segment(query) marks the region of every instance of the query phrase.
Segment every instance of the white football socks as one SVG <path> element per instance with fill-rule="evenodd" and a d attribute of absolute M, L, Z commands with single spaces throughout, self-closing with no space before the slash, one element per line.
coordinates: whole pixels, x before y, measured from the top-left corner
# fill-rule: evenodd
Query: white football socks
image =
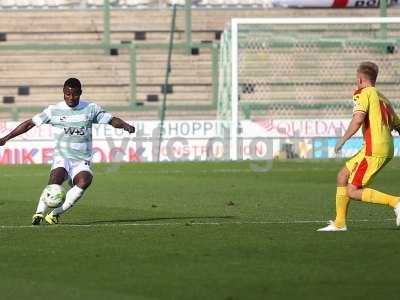
<path fill-rule="evenodd" d="M 46 204 L 40 199 L 39 200 L 36 212 L 36 214 L 44 214 L 47 210 L 48 208 Z"/>
<path fill-rule="evenodd" d="M 84 190 L 78 186 L 74 185 L 66 194 L 66 198 L 62 206 L 56 208 L 50 213 L 53 215 L 60 215 L 64 213 L 68 210 L 74 205 L 76 201 L 80 199 L 83 194 Z"/>

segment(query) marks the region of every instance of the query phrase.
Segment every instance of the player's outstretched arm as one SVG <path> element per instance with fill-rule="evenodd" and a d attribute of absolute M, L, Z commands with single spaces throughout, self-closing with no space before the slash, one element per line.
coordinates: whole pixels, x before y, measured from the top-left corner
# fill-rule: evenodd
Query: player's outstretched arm
<path fill-rule="evenodd" d="M 360 112 L 355 112 L 351 121 L 345 133 L 342 138 L 338 141 L 335 147 L 335 153 L 338 153 L 347 140 L 351 138 L 359 129 L 363 123 L 365 119 L 367 114 L 359 111 Z"/>
<path fill-rule="evenodd" d="M 34 127 L 35 127 L 35 125 L 32 120 L 33 119 L 30 119 L 23 122 L 19 125 L 7 135 L 1 138 L 0 139 L 0 146 L 1 146 L 5 145 L 7 141 L 28 131 Z"/>
<path fill-rule="evenodd" d="M 116 117 L 112 117 L 112 118 L 109 123 L 109 124 L 115 128 L 121 128 L 130 133 L 134 133 L 135 131 L 135 127 L 127 123 L 121 119 Z"/>

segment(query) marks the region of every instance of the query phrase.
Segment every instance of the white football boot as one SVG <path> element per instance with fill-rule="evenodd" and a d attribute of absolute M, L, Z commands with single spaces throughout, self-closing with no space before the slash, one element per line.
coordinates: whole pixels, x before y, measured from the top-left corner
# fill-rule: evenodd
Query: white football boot
<path fill-rule="evenodd" d="M 317 231 L 325 232 L 340 231 L 347 231 L 347 227 L 345 226 L 341 228 L 336 227 L 335 222 L 331 220 L 330 219 L 327 226 L 319 229 Z M 399 210 L 400 212 L 400 209 Z"/>
<path fill-rule="evenodd" d="M 396 225 L 399 226 L 400 226 L 400 202 L 399 202 L 394 209 L 394 210 L 396 217 Z"/>

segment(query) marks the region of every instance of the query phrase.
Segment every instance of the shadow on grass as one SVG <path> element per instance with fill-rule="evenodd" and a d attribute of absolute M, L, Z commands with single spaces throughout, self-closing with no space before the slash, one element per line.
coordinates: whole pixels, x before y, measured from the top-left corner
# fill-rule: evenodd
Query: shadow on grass
<path fill-rule="evenodd" d="M 163 221 L 169 221 L 173 220 L 180 221 L 188 221 L 185 223 L 193 223 L 199 220 L 204 220 L 204 219 L 212 221 L 231 219 L 235 219 L 237 217 L 231 216 L 183 216 L 179 217 L 162 217 L 146 218 L 124 219 L 101 220 L 99 220 L 88 222 L 79 222 L 73 224 L 80 225 L 87 225 L 106 224 L 110 224 L 127 223 L 125 224 L 134 223 L 146 222 Z M 62 224 L 67 224 L 66 222 Z M 73 223 L 68 223 L 71 224 Z"/>

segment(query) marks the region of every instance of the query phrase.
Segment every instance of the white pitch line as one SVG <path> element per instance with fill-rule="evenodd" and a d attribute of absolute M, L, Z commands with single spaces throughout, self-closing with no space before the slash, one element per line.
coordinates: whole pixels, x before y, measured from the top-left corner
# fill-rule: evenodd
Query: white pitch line
<path fill-rule="evenodd" d="M 177 169 L 175 170 L 134 170 L 126 171 L 127 170 L 122 171 L 123 174 L 146 175 L 146 174 L 153 175 L 151 174 L 161 175 L 166 174 L 164 175 L 179 174 L 191 174 L 214 173 L 250 173 L 255 171 L 248 169 L 238 169 L 232 168 L 234 169 L 212 169 L 206 170 L 208 169 L 190 170 Z M 8 174 L 6 173 L 0 174 L 0 177 L 21 177 L 44 176 L 48 176 L 50 170 L 47 172 L 27 173 L 20 172 L 22 173 Z M 119 172 L 118 169 L 110 172 L 102 171 L 98 171 L 94 170 L 94 175 L 107 175 Z M 296 169 L 291 169 L 292 173 Z"/>
<path fill-rule="evenodd" d="M 208 169 L 202 170 L 182 170 L 176 169 L 178 170 L 140 170 L 122 171 L 122 173 L 126 174 L 147 175 L 145 174 L 153 175 L 151 174 L 161 175 L 166 174 L 164 175 L 179 174 L 183 174 L 214 173 L 250 173 L 255 171 L 248 169 L 212 169 L 206 170 Z M 21 177 L 44 176 L 48 176 L 50 170 L 47 172 L 27 173 L 20 172 L 22 173 L 8 174 L 6 173 L 0 174 L 0 177 Z M 94 169 L 94 175 L 106 175 L 116 173 L 120 170 L 113 170 L 110 172 L 100 171 L 96 172 Z M 294 171 L 293 169 L 290 171 Z"/>
<path fill-rule="evenodd" d="M 283 168 L 279 167 L 275 168 L 272 165 L 272 168 L 265 171 L 261 170 L 253 170 L 249 168 L 243 169 L 232 168 L 216 169 L 209 169 L 187 170 L 183 169 L 167 170 L 122 170 L 121 173 L 126 174 L 134 174 L 138 175 L 155 174 L 163 175 L 164 174 L 168 175 L 175 174 L 187 174 L 220 173 L 278 173 L 282 173 L 298 171 L 304 171 L 304 168 Z M 35 172 L 29 173 L 21 171 L 21 173 L 10 174 L 4 173 L 0 174 L 0 177 L 21 177 L 44 176 L 48 176 L 51 170 L 43 172 Z M 94 168 L 94 175 L 106 175 L 119 172 L 119 169 L 108 171 L 96 171 Z M 308 168 L 307 171 L 319 171 L 323 170 L 325 171 L 330 169 L 320 167 L 313 168 Z M 332 167 L 331 171 L 336 171 L 336 167 L 334 170 Z M 258 166 L 261 168 L 263 166 Z"/>
<path fill-rule="evenodd" d="M 221 222 L 176 222 L 154 223 L 111 223 L 77 224 L 62 224 L 54 226 L 44 226 L 22 225 L 0 225 L 0 229 L 9 229 L 32 228 L 50 228 L 77 227 L 87 228 L 96 227 L 127 227 L 131 226 L 148 227 L 154 227 L 177 226 L 192 226 L 206 225 L 210 226 L 231 225 L 242 225 L 255 224 L 264 225 L 285 224 L 289 225 L 300 224 L 314 224 L 327 223 L 327 220 L 307 220 L 281 221 L 243 221 Z M 383 222 L 394 221 L 393 217 L 388 219 L 373 220 L 365 219 L 357 219 L 349 220 L 347 221 L 353 223 L 378 222 Z"/>

